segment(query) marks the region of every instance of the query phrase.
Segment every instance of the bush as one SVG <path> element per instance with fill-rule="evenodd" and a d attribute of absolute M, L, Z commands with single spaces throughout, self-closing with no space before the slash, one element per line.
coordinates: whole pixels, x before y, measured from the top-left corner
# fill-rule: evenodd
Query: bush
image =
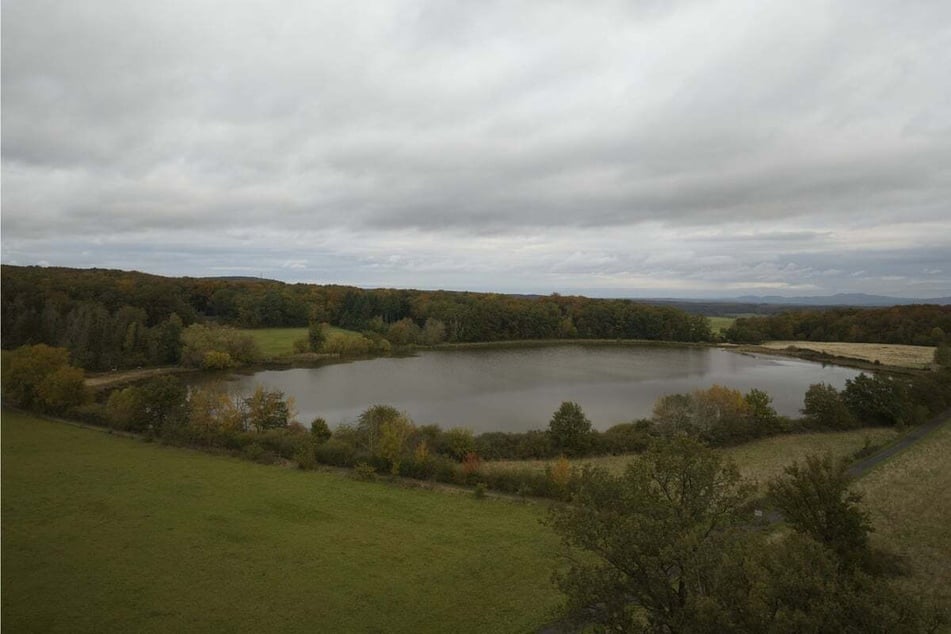
<path fill-rule="evenodd" d="M 232 358 L 230 354 L 226 352 L 213 350 L 203 353 L 201 360 L 201 368 L 207 370 L 222 370 L 234 367 L 238 365 Z"/>
<path fill-rule="evenodd" d="M 870 376 L 863 373 L 853 379 L 846 380 L 846 386 L 841 395 L 841 400 L 856 419 L 866 425 L 901 425 L 911 421 L 912 413 L 905 385 L 894 378 L 878 375 Z"/>
<path fill-rule="evenodd" d="M 109 422 L 105 405 L 93 402 L 85 404 L 75 407 L 69 411 L 70 415 L 80 421 L 88 424 L 100 426 L 108 426 Z"/>
<path fill-rule="evenodd" d="M 482 475 L 483 480 L 489 488 L 501 492 L 526 496 L 543 495 L 548 487 L 548 481 L 545 475 L 526 468 L 521 469 L 487 469 Z"/>
<path fill-rule="evenodd" d="M 617 424 L 600 433 L 596 433 L 594 447 L 597 454 L 608 454 L 615 455 L 631 453 L 639 453 L 646 450 L 650 442 L 650 431 L 653 425 L 648 419 L 634 422 Z"/>
<path fill-rule="evenodd" d="M 516 459 L 542 459 L 554 457 L 556 452 L 551 436 L 546 432 L 539 430 L 531 430 L 522 434 L 518 443 Z"/>
<path fill-rule="evenodd" d="M 223 369 L 237 365 L 251 363 L 260 357 L 260 353 L 252 336 L 230 327 L 196 324 L 191 324 L 181 334 L 182 348 L 182 364 L 191 367 L 203 367 L 207 369 Z"/>
<path fill-rule="evenodd" d="M 367 462 L 360 462 L 355 465 L 354 470 L 354 477 L 359 480 L 366 481 L 373 481 L 376 477 L 376 468 Z"/>
<path fill-rule="evenodd" d="M 290 433 L 282 429 L 274 429 L 256 433 L 247 434 L 254 439 L 254 442 L 258 443 L 267 450 L 280 457 L 289 460 L 294 459 L 300 450 L 305 447 L 311 448 L 310 439 L 306 436 Z"/>
<path fill-rule="evenodd" d="M 474 442 L 474 450 L 480 455 L 489 460 L 511 459 L 516 457 L 518 445 L 522 435 L 517 433 L 495 432 L 486 432 L 475 437 Z"/>
<path fill-rule="evenodd" d="M 438 435 L 435 439 L 433 448 L 436 452 L 454 459 L 460 461 L 464 460 L 468 454 L 475 452 L 475 440 L 473 434 L 470 430 L 462 428 L 453 428 Z"/>
<path fill-rule="evenodd" d="M 369 339 L 360 335 L 354 335 L 338 332 L 334 332 L 328 336 L 323 345 L 323 351 L 329 353 L 338 354 L 342 356 L 358 356 L 368 354 L 371 348 L 371 343 Z"/>
<path fill-rule="evenodd" d="M 23 346 L 11 352 L 5 360 L 2 379 L 3 396 L 20 407 L 56 413 L 60 413 L 85 403 L 88 399 L 84 384 L 83 370 L 69 366 L 69 352 L 64 348 L 56 348 L 42 344 L 30 346 Z"/>
<path fill-rule="evenodd" d="M 274 453 L 267 450 L 260 444 L 256 442 L 254 442 L 242 448 L 242 456 L 247 459 L 263 464 L 273 464 L 278 460 Z"/>
<path fill-rule="evenodd" d="M 319 463 L 332 466 L 343 467 L 351 467 L 355 465 L 359 454 L 356 448 L 352 445 L 335 437 L 334 437 L 318 445 L 314 449 L 315 458 Z"/>
<path fill-rule="evenodd" d="M 310 432 L 316 443 L 319 444 L 325 442 L 331 438 L 332 434 L 326 421 L 322 418 L 318 417 L 313 420 L 310 427 Z"/>
<path fill-rule="evenodd" d="M 827 384 L 812 384 L 808 389 L 804 397 L 804 406 L 802 410 L 807 426 L 813 429 L 828 429 L 837 430 L 850 429 L 857 426 L 857 422 L 841 398 L 838 391 L 832 386 Z"/>
<path fill-rule="evenodd" d="M 294 456 L 294 460 L 297 464 L 299 469 L 304 470 L 312 470 L 316 468 L 317 462 L 313 445 L 307 443 L 300 446 Z"/>

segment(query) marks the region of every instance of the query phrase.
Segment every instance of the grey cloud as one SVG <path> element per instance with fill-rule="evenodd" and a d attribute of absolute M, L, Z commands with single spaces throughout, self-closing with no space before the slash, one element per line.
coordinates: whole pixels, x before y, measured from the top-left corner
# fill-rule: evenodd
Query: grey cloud
<path fill-rule="evenodd" d="M 525 283 L 606 283 L 605 277 L 669 276 L 686 283 L 780 283 L 784 280 L 858 280 L 814 260 L 767 272 L 762 265 L 827 255 L 849 229 L 902 223 L 921 227 L 895 257 L 868 262 L 862 249 L 881 254 L 881 244 L 858 244 L 846 256 L 877 279 L 886 264 L 917 280 L 922 266 L 948 270 L 948 261 L 920 262 L 921 248 L 951 249 L 951 133 L 951 33 L 951 5 L 945 2 L 810 2 L 802 3 L 598 2 L 590 4 L 401 2 L 391 3 L 128 3 L 106 0 L 72 3 L 14 0 L 3 5 L 3 258 L 31 258 L 24 245 L 41 250 L 66 234 L 85 244 L 115 233 L 144 246 L 147 233 L 174 239 L 179 231 L 216 238 L 223 232 L 249 231 L 260 257 L 272 262 L 262 234 L 287 244 L 296 234 L 321 235 L 337 231 L 376 244 L 373 256 L 337 256 L 359 270 L 399 277 L 398 267 L 465 286 L 487 282 L 452 269 L 451 259 L 429 251 L 388 262 L 389 235 L 410 230 L 448 245 L 515 235 L 541 236 L 553 252 L 526 265 Z M 666 258 L 639 227 L 658 223 L 682 235 L 662 241 L 672 255 Z M 632 257 L 597 240 L 614 234 L 631 236 Z M 304 275 L 320 260 L 302 252 L 280 259 L 312 267 L 282 269 Z M 194 253 L 195 266 L 228 267 L 226 245 L 214 262 Z M 584 235 L 589 243 L 573 249 L 562 244 L 560 231 Z"/>

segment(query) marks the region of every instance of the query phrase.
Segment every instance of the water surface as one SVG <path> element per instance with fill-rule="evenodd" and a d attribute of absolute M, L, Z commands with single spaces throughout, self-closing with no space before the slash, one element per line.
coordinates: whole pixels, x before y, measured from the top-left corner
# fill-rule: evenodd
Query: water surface
<path fill-rule="evenodd" d="M 598 429 L 650 415 L 655 400 L 662 395 L 709 387 L 715 383 L 746 391 L 754 387 L 769 392 L 779 413 L 797 416 L 808 385 L 822 381 L 842 389 L 846 380 L 859 374 L 856 370 L 788 358 L 736 353 L 724 349 L 696 347 L 567 345 L 563 346 L 519 349 L 424 351 L 410 357 L 379 358 L 308 368 L 260 371 L 235 378 L 235 389 L 249 394 L 257 383 L 294 397 L 302 423 L 321 415 L 332 426 L 352 422 L 370 405 L 383 403 L 404 411 L 418 424 L 438 423 L 445 428 L 459 426 L 479 431 L 520 431 L 543 428 L 563 400 L 577 401 Z"/>

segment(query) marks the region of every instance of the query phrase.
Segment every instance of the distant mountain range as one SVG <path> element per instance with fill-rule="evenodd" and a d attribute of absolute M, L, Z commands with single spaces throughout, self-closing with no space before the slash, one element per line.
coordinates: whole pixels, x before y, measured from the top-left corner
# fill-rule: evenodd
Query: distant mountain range
<path fill-rule="evenodd" d="M 904 298 L 856 293 L 840 293 L 835 295 L 825 296 L 807 296 L 793 297 L 771 296 L 743 296 L 720 300 L 727 302 L 735 302 L 759 304 L 773 304 L 811 306 L 871 306 L 880 307 L 897 305 L 930 304 L 947 305 L 951 304 L 951 297 L 933 298 Z"/>

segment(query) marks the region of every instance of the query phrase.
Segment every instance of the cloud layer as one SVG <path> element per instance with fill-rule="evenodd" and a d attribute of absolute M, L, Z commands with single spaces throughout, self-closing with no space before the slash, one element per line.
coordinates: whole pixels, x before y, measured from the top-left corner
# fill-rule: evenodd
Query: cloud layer
<path fill-rule="evenodd" d="M 282 279 L 359 284 L 634 295 L 730 295 L 736 290 L 791 294 L 860 291 L 922 296 L 951 294 L 951 5 L 945 2 L 597 2 L 592 4 L 403 2 L 374 3 L 56 2 L 12 0 L 3 11 L 2 257 L 5 262 L 134 268 L 169 274 L 261 274 Z"/>

